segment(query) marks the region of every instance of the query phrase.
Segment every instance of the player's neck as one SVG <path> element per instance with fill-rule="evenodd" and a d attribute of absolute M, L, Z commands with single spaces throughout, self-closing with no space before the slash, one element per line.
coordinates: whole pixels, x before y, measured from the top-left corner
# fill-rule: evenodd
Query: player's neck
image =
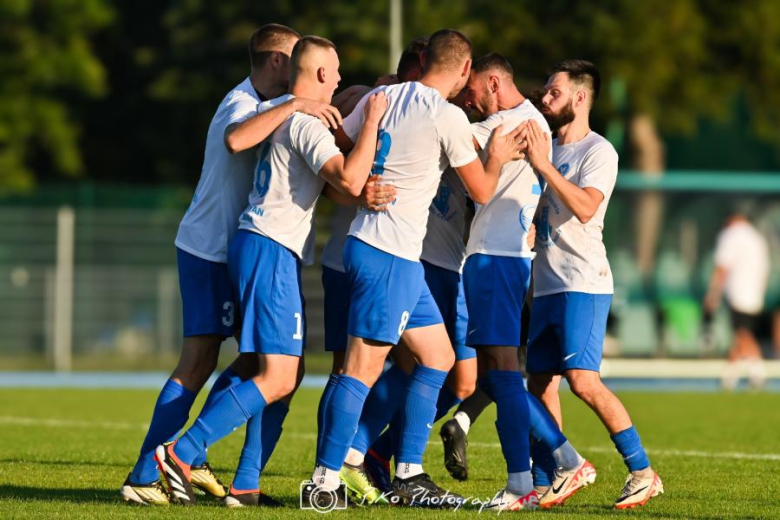
<path fill-rule="evenodd" d="M 261 74 L 254 69 L 250 75 L 250 81 L 253 87 L 259 94 L 267 99 L 272 99 L 275 95 L 277 89 L 272 79 L 270 74 Z"/>
<path fill-rule="evenodd" d="M 437 90 L 444 99 L 448 100 L 450 95 L 456 84 L 453 80 L 446 75 L 435 73 L 425 73 L 418 81 L 422 84 L 433 89 Z"/>
<path fill-rule="evenodd" d="M 498 110 L 500 111 L 509 110 L 514 108 L 525 102 L 526 98 L 514 87 L 511 91 L 499 97 L 498 102 Z"/>
<path fill-rule="evenodd" d="M 584 139 L 590 132 L 589 122 L 586 116 L 585 118 L 576 118 L 570 123 L 559 128 L 557 132 L 557 144 L 562 145 L 574 143 Z"/>
<path fill-rule="evenodd" d="M 295 96 L 301 98 L 324 102 L 328 100 L 323 98 L 322 91 L 318 83 L 313 83 L 304 79 L 300 79 L 290 86 L 290 94 Z"/>

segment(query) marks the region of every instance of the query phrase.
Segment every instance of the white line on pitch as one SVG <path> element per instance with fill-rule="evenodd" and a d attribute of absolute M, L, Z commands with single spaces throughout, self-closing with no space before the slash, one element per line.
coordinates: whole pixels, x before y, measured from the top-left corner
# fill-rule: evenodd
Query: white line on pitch
<path fill-rule="evenodd" d="M 138 430 L 145 431 L 149 425 L 141 423 L 130 423 L 99 421 L 83 421 L 41 418 L 10 416 L 0 416 L 0 424 L 5 425 L 40 426 L 44 426 L 61 428 L 95 428 L 119 430 Z"/>
<path fill-rule="evenodd" d="M 760 454 L 733 452 L 711 452 L 695 450 L 659 449 L 646 449 L 649 455 L 706 458 L 736 459 L 780 461 L 780 454 L 774 454 L 770 453 Z M 615 447 L 592 446 L 580 448 L 581 453 L 587 454 L 588 452 L 607 453 L 616 453 Z M 473 447 L 488 448 L 500 448 L 500 443 L 489 443 L 469 442 L 469 446 Z"/>

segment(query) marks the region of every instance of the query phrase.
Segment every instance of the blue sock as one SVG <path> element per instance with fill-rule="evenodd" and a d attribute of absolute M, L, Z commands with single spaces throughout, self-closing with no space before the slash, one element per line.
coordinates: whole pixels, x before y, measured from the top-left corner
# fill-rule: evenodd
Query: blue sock
<path fill-rule="evenodd" d="M 265 407 L 266 401 L 252 379 L 230 388 L 220 398 L 215 400 L 208 408 L 204 408 L 192 427 L 179 439 L 174 449 L 176 455 L 184 464 L 190 464 L 213 443 L 221 439 L 246 422 L 253 416 L 261 413 Z"/>
<path fill-rule="evenodd" d="M 370 449 L 378 456 L 382 458 L 383 460 L 388 461 L 392 458 L 395 452 L 395 439 L 396 431 L 393 430 L 393 420 L 391 424 L 372 445 Z"/>
<path fill-rule="evenodd" d="M 259 482 L 260 476 L 274 450 L 281 435 L 283 422 L 289 410 L 288 405 L 282 401 L 278 401 L 264 408 L 263 413 L 251 417 L 247 423 L 245 439 L 234 480 L 232 484 L 235 490 L 252 490 L 259 489 Z"/>
<path fill-rule="evenodd" d="M 447 415 L 452 408 L 460 403 L 461 401 L 447 386 L 443 386 L 440 391 L 437 403 L 435 422 Z"/>
<path fill-rule="evenodd" d="M 335 373 L 331 373 L 327 383 L 323 391 L 318 408 L 318 414 L 317 418 L 318 430 L 316 452 L 318 459 L 321 450 L 323 435 L 326 425 L 326 423 L 324 415 L 329 406 L 332 399 L 333 392 L 337 386 L 340 375 Z"/>
<path fill-rule="evenodd" d="M 631 427 L 616 434 L 611 437 L 618 451 L 623 458 L 626 465 L 631 472 L 645 469 L 649 467 L 650 463 L 642 444 L 639 436 L 634 426 Z"/>
<path fill-rule="evenodd" d="M 436 407 L 440 390 L 443 386 L 447 376 L 447 372 L 423 366 L 417 365 L 412 374 L 402 412 L 401 419 L 402 425 L 399 444 L 396 455 L 396 463 L 422 464 L 424 452 L 430 435 L 430 431 L 436 415 Z"/>
<path fill-rule="evenodd" d="M 490 389 L 497 408 L 497 416 L 496 425 L 506 464 L 508 473 L 514 473 L 530 471 L 530 431 L 529 408 L 521 372 L 509 371 L 489 370 L 487 374 Z"/>
<path fill-rule="evenodd" d="M 340 375 L 327 407 L 323 410 L 322 419 L 323 429 L 320 449 L 317 458 L 317 465 L 336 471 L 340 470 L 344 462 L 349 448 L 352 444 L 364 404 L 369 393 L 369 388 L 359 380 L 346 375 Z"/>
<path fill-rule="evenodd" d="M 261 434 L 262 452 L 260 471 L 263 471 L 273 453 L 282 433 L 284 421 L 289 411 L 289 405 L 281 400 L 269 406 L 264 410 L 262 418 L 263 425 Z"/>
<path fill-rule="evenodd" d="M 185 388 L 170 378 L 163 387 L 156 402 L 150 426 L 141 448 L 140 456 L 131 474 L 130 479 L 135 484 L 148 484 L 159 479 L 157 465 L 154 459 L 154 451 L 157 446 L 175 437 L 188 420 L 190 410 L 197 394 Z"/>
<path fill-rule="evenodd" d="M 222 372 L 215 382 L 211 389 L 203 406 L 203 409 L 210 406 L 214 401 L 220 397 L 231 387 L 242 382 L 241 378 L 231 369 L 228 368 Z M 208 453 L 204 452 L 198 455 L 191 465 L 195 466 L 201 466 L 206 462 L 207 454 Z"/>
<path fill-rule="evenodd" d="M 365 454 L 369 448 L 380 435 L 400 407 L 408 385 L 409 376 L 395 364 L 381 375 L 371 389 L 362 411 L 357 431 L 354 437 L 352 447 L 358 451 Z"/>
<path fill-rule="evenodd" d="M 551 485 L 556 464 L 552 452 L 567 441 L 548 411 L 536 397 L 527 392 L 530 422 L 530 433 L 535 441 L 531 445 L 531 454 L 533 462 L 532 471 L 534 484 L 540 486 L 547 486 Z"/>

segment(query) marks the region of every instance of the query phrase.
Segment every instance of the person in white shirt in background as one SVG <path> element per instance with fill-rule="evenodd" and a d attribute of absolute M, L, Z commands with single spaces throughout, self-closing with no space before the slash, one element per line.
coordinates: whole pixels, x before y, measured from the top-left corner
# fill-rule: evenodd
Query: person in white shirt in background
<path fill-rule="evenodd" d="M 766 377 L 761 351 L 755 335 L 760 313 L 763 309 L 768 282 L 770 265 L 767 241 L 742 213 L 733 213 L 727 220 L 725 226 L 718 236 L 715 251 L 715 269 L 711 277 L 709 289 L 704 300 L 705 311 L 712 314 L 717 310 L 724 296 L 730 312 L 734 338 L 728 357 L 729 363 L 722 374 L 722 387 L 727 390 L 735 390 L 742 373 L 746 370 L 751 387 L 758 389 L 764 385 Z"/>

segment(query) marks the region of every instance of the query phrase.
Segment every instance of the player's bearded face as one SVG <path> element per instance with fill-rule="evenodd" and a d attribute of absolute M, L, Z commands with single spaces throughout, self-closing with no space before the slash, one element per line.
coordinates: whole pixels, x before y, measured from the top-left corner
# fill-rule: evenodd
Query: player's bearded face
<path fill-rule="evenodd" d="M 556 111 L 553 111 L 549 105 L 544 106 L 541 111 L 548 123 L 552 131 L 555 131 L 564 126 L 570 123 L 574 120 L 575 116 L 573 109 L 573 101 L 571 97 L 569 97 L 568 101 L 564 103 L 562 107 Z"/>

